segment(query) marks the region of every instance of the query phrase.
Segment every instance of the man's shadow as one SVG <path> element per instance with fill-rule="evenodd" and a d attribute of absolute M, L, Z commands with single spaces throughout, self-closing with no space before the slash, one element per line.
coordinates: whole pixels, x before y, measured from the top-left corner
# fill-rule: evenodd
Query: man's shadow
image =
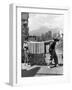
<path fill-rule="evenodd" d="M 40 68 L 41 67 L 36 67 L 30 70 L 22 70 L 21 72 L 21 76 L 24 77 L 30 77 L 35 76 L 38 71 Z"/>

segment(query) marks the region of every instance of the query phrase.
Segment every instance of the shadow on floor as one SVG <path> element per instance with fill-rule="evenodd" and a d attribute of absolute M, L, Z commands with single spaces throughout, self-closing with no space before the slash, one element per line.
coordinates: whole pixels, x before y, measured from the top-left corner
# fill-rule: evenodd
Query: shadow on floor
<path fill-rule="evenodd" d="M 28 70 L 22 70 L 21 72 L 21 76 L 24 77 L 31 77 L 35 75 L 36 75 L 36 74 L 40 68 L 41 67 L 36 67 L 32 69 L 27 71 Z"/>
<path fill-rule="evenodd" d="M 9 82 L 5 82 L 6 85 L 11 86 Z"/>
<path fill-rule="evenodd" d="M 48 74 L 38 73 L 37 76 L 59 76 L 64 74 Z"/>

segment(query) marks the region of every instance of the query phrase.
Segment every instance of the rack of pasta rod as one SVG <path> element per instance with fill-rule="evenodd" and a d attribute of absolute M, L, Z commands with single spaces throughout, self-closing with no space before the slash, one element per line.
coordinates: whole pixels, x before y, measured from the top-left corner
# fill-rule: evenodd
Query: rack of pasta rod
<path fill-rule="evenodd" d="M 46 53 L 46 48 L 47 50 L 46 46 L 50 44 L 51 41 L 54 41 L 52 40 L 48 40 L 50 41 L 45 41 L 37 42 L 33 41 L 27 42 L 28 44 L 28 48 L 30 53 L 35 54 L 42 54 Z M 49 50 L 49 47 L 48 48 Z"/>
<path fill-rule="evenodd" d="M 45 59 L 47 53 L 48 55 L 49 50 L 48 52 L 49 46 L 49 45 L 51 41 L 43 41 L 39 42 L 35 41 L 29 41 L 27 42 L 28 46 L 29 53 L 31 57 L 28 59 L 32 62 L 30 63 L 36 64 L 43 65 L 41 64 L 46 64 Z"/>

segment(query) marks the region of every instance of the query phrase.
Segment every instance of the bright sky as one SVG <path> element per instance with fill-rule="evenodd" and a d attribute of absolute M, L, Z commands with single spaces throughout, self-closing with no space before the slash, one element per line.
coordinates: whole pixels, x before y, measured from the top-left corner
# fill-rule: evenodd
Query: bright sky
<path fill-rule="evenodd" d="M 62 28 L 63 30 L 64 22 L 64 15 L 60 15 L 46 14 L 31 14 L 30 12 L 29 17 L 29 29 L 30 31 L 38 29 L 42 26 L 44 26 L 50 28 L 57 28 L 55 27 Z"/>

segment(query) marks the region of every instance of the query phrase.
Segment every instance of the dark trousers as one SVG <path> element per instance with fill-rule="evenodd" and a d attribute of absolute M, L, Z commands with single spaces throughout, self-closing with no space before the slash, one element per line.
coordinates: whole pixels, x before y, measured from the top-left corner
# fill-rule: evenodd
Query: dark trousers
<path fill-rule="evenodd" d="M 50 60 L 53 60 L 53 58 L 56 66 L 58 63 L 58 58 L 56 53 L 55 50 L 53 50 L 50 52 L 51 56 Z"/>
<path fill-rule="evenodd" d="M 25 50 L 24 49 L 24 54 L 25 58 L 24 63 L 28 63 L 29 62 L 28 55 L 27 51 Z"/>

